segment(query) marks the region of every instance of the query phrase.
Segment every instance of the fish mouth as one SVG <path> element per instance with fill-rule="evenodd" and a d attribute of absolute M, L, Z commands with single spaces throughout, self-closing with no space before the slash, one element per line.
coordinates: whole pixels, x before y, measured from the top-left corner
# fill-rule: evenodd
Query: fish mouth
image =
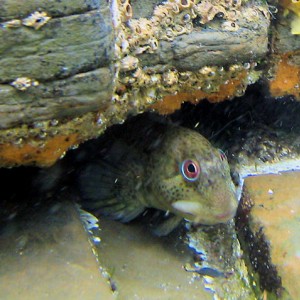
<path fill-rule="evenodd" d="M 193 216 L 199 215 L 203 209 L 203 208 L 200 203 L 196 202 L 184 201 L 177 201 L 173 203 L 172 202 L 172 207 L 178 211 L 182 213 L 187 214 Z"/>
<path fill-rule="evenodd" d="M 206 218 L 207 216 L 205 217 L 205 211 L 202 205 L 198 202 L 193 202 L 181 200 L 173 203 L 172 202 L 172 207 L 178 212 L 185 215 L 187 219 L 188 219 L 197 223 L 203 223 L 212 224 L 225 223 L 230 220 L 233 219 L 236 213 L 236 209 L 231 210 L 220 214 L 212 215 L 210 217 Z M 207 220 L 205 222 L 204 220 L 205 218 Z M 204 219 L 203 218 L 203 214 L 204 215 Z"/>

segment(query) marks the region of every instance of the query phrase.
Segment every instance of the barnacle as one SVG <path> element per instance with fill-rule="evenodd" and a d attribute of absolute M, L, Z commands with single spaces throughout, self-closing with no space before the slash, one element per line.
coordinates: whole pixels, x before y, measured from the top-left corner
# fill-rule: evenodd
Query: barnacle
<path fill-rule="evenodd" d="M 186 27 L 182 26 L 183 25 L 176 24 L 173 29 L 173 31 L 174 31 L 176 35 L 180 35 L 186 33 L 187 31 Z"/>
<path fill-rule="evenodd" d="M 148 52 L 152 53 L 156 51 L 158 47 L 158 41 L 157 39 L 153 37 L 154 38 L 150 38 L 148 42 L 150 47 L 150 51 Z"/>
<path fill-rule="evenodd" d="M 225 15 L 226 13 L 225 8 L 221 7 L 223 6 L 215 5 L 209 1 L 203 1 L 196 5 L 195 4 L 194 10 L 197 15 L 201 16 L 200 24 L 205 24 L 210 21 L 213 20 L 216 15 L 221 12 L 222 13 Z"/>
<path fill-rule="evenodd" d="M 22 25 L 22 21 L 18 19 L 12 19 L 14 20 L 10 20 L 6 22 L 0 24 L 2 26 L 0 27 L 7 28 L 17 28 L 21 26 Z"/>
<path fill-rule="evenodd" d="M 163 5 L 159 5 L 155 7 L 153 14 L 153 16 L 158 18 L 161 19 L 167 16 L 169 16 L 170 12 L 167 6 Z"/>
<path fill-rule="evenodd" d="M 170 71 L 165 72 L 162 77 L 162 81 L 164 85 L 169 86 L 171 86 L 177 83 L 178 81 L 178 73 L 176 71 L 172 71 L 168 70 Z"/>
<path fill-rule="evenodd" d="M 237 23 L 229 21 L 226 21 L 222 23 L 222 29 L 228 31 L 237 31 L 239 29 L 239 25 L 238 27 Z"/>
<path fill-rule="evenodd" d="M 131 19 L 128 23 L 128 27 L 130 30 L 132 34 L 128 37 L 128 41 L 129 43 L 132 47 L 136 47 L 140 45 L 145 45 L 145 42 L 147 45 L 148 40 L 152 37 L 156 35 L 156 30 L 154 26 L 152 26 L 151 20 L 145 18 L 141 18 L 139 19 Z"/>
<path fill-rule="evenodd" d="M 160 37 L 161 40 L 165 40 L 172 41 L 176 35 L 173 29 L 169 28 L 168 27 L 165 31 Z"/>
<path fill-rule="evenodd" d="M 190 22 L 192 18 L 191 19 L 191 15 L 187 13 L 188 14 L 184 14 L 182 18 L 182 20 L 185 24 L 186 23 Z"/>
<path fill-rule="evenodd" d="M 194 2 L 196 1 L 192 0 L 169 0 L 169 2 L 177 4 L 180 10 L 184 10 L 183 9 L 191 7 L 193 4 L 194 6 Z"/>
<path fill-rule="evenodd" d="M 150 49 L 150 46 L 141 46 L 143 47 L 139 47 L 134 50 L 134 54 L 137 55 L 141 54 L 145 52 Z"/>
<path fill-rule="evenodd" d="M 133 14 L 131 5 L 129 4 L 131 3 L 127 3 L 122 7 L 124 7 L 122 17 L 123 17 L 122 19 L 123 21 L 127 21 L 127 20 L 131 19 Z"/>
<path fill-rule="evenodd" d="M 12 86 L 21 91 L 24 91 L 28 89 L 29 87 L 34 86 L 38 86 L 39 84 L 39 82 L 33 79 L 31 79 L 27 77 L 19 77 L 11 83 Z"/>
<path fill-rule="evenodd" d="M 137 82 L 139 85 L 145 85 L 149 83 L 150 81 L 150 80 L 149 76 L 145 74 L 141 68 L 138 68 L 133 75 L 134 79 L 135 77 Z"/>
<path fill-rule="evenodd" d="M 132 18 L 133 13 L 132 8 L 132 7 L 129 0 L 120 0 L 119 7 L 120 15 L 122 23 L 123 22 L 125 22 Z"/>
<path fill-rule="evenodd" d="M 120 17 L 121 23 L 118 28 L 117 37 L 117 47 L 116 52 L 118 59 L 117 67 L 120 67 L 117 80 L 119 85 L 116 90 L 114 100 L 118 103 L 130 103 L 131 107 L 139 111 L 147 108 L 150 104 L 155 103 L 166 94 L 171 95 L 182 92 L 194 93 L 192 101 L 196 102 L 200 99 L 207 98 L 214 102 L 226 98 L 230 98 L 235 95 L 243 93 L 246 85 L 242 82 L 246 81 L 252 71 L 252 66 L 246 68 L 242 66 L 234 65 L 227 68 L 212 66 L 206 66 L 198 70 L 181 72 L 173 67 L 161 66 L 143 66 L 142 60 L 143 54 L 156 52 L 162 40 L 172 41 L 178 36 L 192 32 L 194 26 L 199 26 L 200 30 L 206 27 L 217 28 L 217 30 L 234 31 L 238 30 L 239 19 L 243 18 L 252 22 L 258 15 L 250 15 L 251 10 L 247 11 L 247 6 L 240 12 L 239 8 L 242 4 L 242 0 L 168 0 L 157 5 L 154 9 L 151 17 L 134 18 L 134 13 L 129 0 L 118 0 L 120 8 Z M 183 102 L 181 97 L 176 105 Z M 219 92 L 226 89 L 225 95 Z"/>
<path fill-rule="evenodd" d="M 242 2 L 242 0 L 230 0 L 230 5 L 234 7 L 239 8 L 241 6 Z"/>
<path fill-rule="evenodd" d="M 210 67 L 206 66 L 202 68 L 199 71 L 200 74 L 208 77 L 212 77 L 216 75 L 217 69 L 217 67 Z"/>
<path fill-rule="evenodd" d="M 40 12 L 36 11 L 26 18 L 22 20 L 22 24 L 25 26 L 30 27 L 32 27 L 37 30 L 39 29 L 47 23 L 47 22 L 52 18 L 48 16 L 46 12 Z"/>
<path fill-rule="evenodd" d="M 162 79 L 160 74 L 152 74 L 154 75 L 150 75 L 149 78 L 149 83 L 152 85 L 156 85 L 160 82 L 161 82 Z"/>
<path fill-rule="evenodd" d="M 134 57 L 135 56 L 127 55 L 129 56 L 125 56 L 120 62 L 120 70 L 125 71 L 130 71 L 136 69 L 138 66 L 139 61 L 138 58 Z"/>

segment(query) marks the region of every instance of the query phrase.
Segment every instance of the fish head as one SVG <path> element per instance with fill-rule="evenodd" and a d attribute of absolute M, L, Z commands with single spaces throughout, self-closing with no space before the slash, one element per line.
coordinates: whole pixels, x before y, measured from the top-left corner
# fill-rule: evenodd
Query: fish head
<path fill-rule="evenodd" d="M 210 225 L 221 223 L 225 223 L 234 217 L 236 212 L 238 203 L 235 188 L 231 178 L 229 165 L 225 154 L 221 151 L 215 148 L 202 136 L 198 133 L 184 128 L 177 132 L 172 134 L 166 139 L 164 144 L 160 150 L 156 152 L 153 165 L 153 173 L 157 198 L 157 208 L 162 209 L 183 217 L 195 223 Z"/>

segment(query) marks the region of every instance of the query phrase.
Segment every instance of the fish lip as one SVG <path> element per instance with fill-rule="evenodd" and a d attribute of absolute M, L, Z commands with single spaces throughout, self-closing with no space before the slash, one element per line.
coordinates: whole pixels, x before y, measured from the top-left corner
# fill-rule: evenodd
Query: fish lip
<path fill-rule="evenodd" d="M 217 219 L 227 221 L 233 219 L 236 213 L 236 210 L 231 210 L 233 211 L 229 211 L 221 214 L 216 215 L 216 217 Z"/>
<path fill-rule="evenodd" d="M 193 202 L 181 200 L 172 203 L 172 206 L 175 210 L 188 215 L 193 216 L 197 215 L 200 211 L 201 213 L 202 208 L 201 204 L 197 202 Z"/>
<path fill-rule="evenodd" d="M 182 200 L 180 200 L 173 203 L 172 202 L 172 207 L 178 212 L 185 215 L 185 218 L 193 222 L 201 224 L 204 223 L 201 221 L 203 216 L 203 208 L 199 202 L 194 202 Z M 210 218 L 216 220 L 210 224 L 225 223 L 230 220 L 233 219 L 236 213 L 236 209 L 231 209 L 230 211 L 226 211 L 223 213 L 214 215 L 213 213 Z"/>

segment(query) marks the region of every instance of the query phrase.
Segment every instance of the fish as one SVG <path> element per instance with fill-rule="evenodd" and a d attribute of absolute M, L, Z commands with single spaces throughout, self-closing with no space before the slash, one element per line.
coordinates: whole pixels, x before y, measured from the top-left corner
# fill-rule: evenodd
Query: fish
<path fill-rule="evenodd" d="M 139 216 L 147 209 L 152 208 L 165 212 L 175 221 L 168 221 L 166 225 L 157 230 L 157 235 L 167 235 L 184 219 L 188 220 L 195 224 L 211 225 L 229 222 L 235 215 L 238 203 L 235 188 L 231 178 L 229 165 L 226 156 L 221 150 L 214 148 L 208 140 L 197 132 L 170 122 L 163 122 L 145 114 L 121 125 L 113 126 L 105 135 L 96 142 L 89 142 L 84 150 L 80 150 L 81 166 L 77 172 L 76 183 L 83 208 L 92 212 L 96 215 L 103 215 L 115 220 L 127 223 Z"/>

